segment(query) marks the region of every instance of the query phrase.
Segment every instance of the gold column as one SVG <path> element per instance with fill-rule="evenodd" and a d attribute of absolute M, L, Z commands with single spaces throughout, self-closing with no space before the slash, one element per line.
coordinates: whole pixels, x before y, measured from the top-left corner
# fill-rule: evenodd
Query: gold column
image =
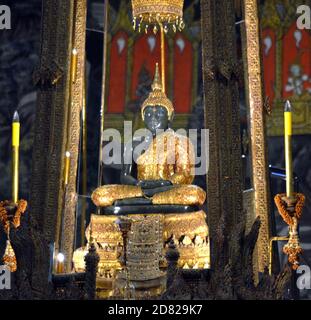
<path fill-rule="evenodd" d="M 258 12 L 257 0 L 244 0 L 244 7 L 245 31 L 244 36 L 244 50 L 246 70 L 245 74 L 246 78 L 246 87 L 248 87 L 247 101 L 249 105 L 250 125 L 252 156 L 252 172 L 254 192 L 254 201 L 255 215 L 260 216 L 261 222 L 261 226 L 257 243 L 257 255 L 255 258 L 258 264 L 258 271 L 264 271 L 264 267 L 268 267 L 269 261 L 269 242 L 270 236 L 269 207 L 269 195 L 268 166 L 266 152 L 266 143 L 265 122 L 264 107 L 263 90 L 261 72 L 261 65 Z"/>
<path fill-rule="evenodd" d="M 72 263 L 71 263 L 73 252 L 76 233 L 76 214 L 77 192 L 76 188 L 79 147 L 81 128 L 81 123 L 80 119 L 83 102 L 83 90 L 85 75 L 85 51 L 87 0 L 74 0 L 74 20 L 72 26 L 72 39 L 71 48 L 72 52 L 71 61 L 70 77 L 71 85 L 71 97 L 69 100 L 68 110 L 67 123 L 67 136 L 66 151 L 70 152 L 70 163 L 68 184 L 65 186 L 64 195 L 64 200 L 62 216 L 62 224 L 61 245 L 60 252 L 64 254 L 64 261 L 65 273 L 71 272 Z"/>
<path fill-rule="evenodd" d="M 98 174 L 98 187 L 102 185 L 103 183 L 102 179 L 103 171 L 103 147 L 102 149 L 103 144 L 103 140 L 104 120 L 105 116 L 106 94 L 106 84 L 107 66 L 107 62 L 108 32 L 108 16 L 109 4 L 109 0 L 105 0 L 105 9 L 104 23 L 103 56 L 103 60 L 102 83 L 101 101 L 100 118 L 100 132 L 99 151 Z M 100 210 L 98 207 L 98 212 L 99 214 Z"/>
<path fill-rule="evenodd" d="M 58 250 L 56 236 L 59 226 L 58 216 L 62 216 L 64 191 L 64 174 L 67 133 L 67 118 L 70 76 L 70 65 L 72 49 L 76 48 L 79 55 L 76 81 L 73 91 L 71 138 L 70 152 L 72 156 L 68 183 L 69 199 L 64 219 L 66 231 L 66 238 L 68 245 L 65 249 L 70 254 L 73 242 L 75 217 L 75 204 L 70 202 L 76 193 L 76 166 L 79 144 L 81 99 L 82 87 L 80 87 L 80 70 L 84 72 L 84 68 L 80 67 L 84 62 L 85 34 L 86 6 L 87 0 L 68 1 L 42 0 L 42 24 L 41 59 L 40 64 L 34 75 L 38 82 L 38 108 L 36 108 L 36 121 L 34 128 L 33 169 L 29 197 L 29 202 L 31 209 L 31 224 L 36 226 L 30 240 L 32 248 L 32 261 L 41 261 L 45 263 L 32 263 L 32 275 L 31 280 L 33 291 L 38 298 L 48 290 L 48 281 L 53 245 Z M 77 17 L 75 21 L 76 27 L 75 46 L 72 47 L 73 17 Z M 64 261 L 71 263 L 70 257 Z M 39 240 L 43 237 L 44 241 Z"/>
<path fill-rule="evenodd" d="M 82 193 L 84 197 L 87 194 L 87 116 L 86 107 L 87 109 L 86 102 L 86 81 L 84 81 L 83 92 L 82 114 Z M 85 197 L 82 198 L 81 213 L 81 246 L 85 245 L 84 244 L 85 238 L 85 230 L 86 208 L 86 199 Z"/>
<path fill-rule="evenodd" d="M 166 90 L 165 73 L 165 37 L 163 25 L 164 24 L 160 23 L 160 27 L 161 43 L 161 72 L 162 86 L 162 90 L 165 94 Z"/>

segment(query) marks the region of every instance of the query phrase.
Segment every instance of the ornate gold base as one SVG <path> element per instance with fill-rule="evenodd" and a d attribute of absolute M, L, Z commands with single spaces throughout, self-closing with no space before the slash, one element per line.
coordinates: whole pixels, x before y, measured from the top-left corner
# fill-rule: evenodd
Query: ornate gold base
<path fill-rule="evenodd" d="M 162 235 L 163 243 L 163 251 L 160 255 L 160 267 L 166 269 L 166 261 L 164 258 L 170 239 L 174 238 L 176 246 L 179 252 L 180 256 L 178 263 L 178 268 L 193 269 L 198 269 L 209 268 L 210 262 L 210 254 L 208 236 L 208 228 L 206 222 L 206 215 L 204 211 L 199 211 L 190 213 L 161 215 L 147 215 L 148 217 L 155 216 L 161 217 L 163 225 Z M 121 270 L 122 268 L 119 261 L 123 248 L 122 235 L 116 223 L 118 217 L 114 216 L 106 216 L 92 215 L 90 224 L 87 229 L 86 234 L 88 242 L 93 241 L 100 257 L 97 282 L 98 296 L 102 298 L 109 298 L 116 295 L 125 295 L 119 287 L 119 283 L 123 283 Z M 161 288 L 153 288 L 146 292 L 140 292 L 141 296 L 146 298 L 151 292 L 159 294 L 162 290 L 162 283 L 165 279 L 165 275 L 160 275 L 157 279 L 131 282 L 132 287 L 138 290 L 143 289 L 143 291 L 154 281 L 158 283 Z M 87 252 L 87 248 L 80 248 L 74 252 L 73 260 L 75 271 L 84 271 L 84 256 Z M 129 215 L 135 220 L 139 215 Z"/>
<path fill-rule="evenodd" d="M 185 214 L 173 214 L 165 215 L 163 231 L 163 239 L 165 244 L 165 250 L 167 249 L 170 238 L 174 237 L 175 243 L 180 255 L 178 262 L 178 268 L 195 268 L 193 269 L 209 268 L 210 264 L 210 252 L 208 236 L 208 227 L 206 221 L 206 215 L 204 211 L 201 210 L 196 212 Z"/>

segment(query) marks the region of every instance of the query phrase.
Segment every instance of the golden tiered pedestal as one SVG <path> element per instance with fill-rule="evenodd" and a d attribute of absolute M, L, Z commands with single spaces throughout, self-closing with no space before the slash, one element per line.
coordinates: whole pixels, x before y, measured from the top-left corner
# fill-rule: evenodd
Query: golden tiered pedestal
<path fill-rule="evenodd" d="M 123 248 L 123 239 L 117 223 L 118 216 L 108 216 L 92 215 L 91 220 L 86 232 L 88 242 L 94 241 L 100 258 L 97 281 L 98 297 L 107 298 L 117 295 L 127 295 L 122 288 L 126 288 L 130 291 L 150 286 L 152 296 L 160 294 L 165 288 L 165 270 L 167 266 L 165 255 L 169 241 L 173 237 L 180 256 L 178 263 L 178 268 L 200 269 L 209 268 L 210 260 L 208 237 L 208 228 L 206 222 L 206 213 L 201 210 L 196 212 L 177 214 L 168 214 L 128 215 L 132 222 L 131 230 L 128 235 L 127 258 L 127 271 L 122 270 L 120 259 Z M 84 256 L 88 250 L 86 246 L 75 251 L 73 260 L 75 271 L 84 271 Z M 131 281 L 126 284 L 127 279 Z"/>

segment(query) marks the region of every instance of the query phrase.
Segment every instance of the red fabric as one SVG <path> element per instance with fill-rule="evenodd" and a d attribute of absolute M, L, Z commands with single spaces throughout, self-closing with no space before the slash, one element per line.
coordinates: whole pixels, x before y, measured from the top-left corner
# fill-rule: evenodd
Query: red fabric
<path fill-rule="evenodd" d="M 151 30 L 146 35 L 145 33 L 136 40 L 134 45 L 133 52 L 133 62 L 131 88 L 131 95 L 132 99 L 137 99 L 136 91 L 138 84 L 138 80 L 139 74 L 144 64 L 149 73 L 153 78 L 155 71 L 155 67 L 156 63 L 159 63 L 160 73 L 161 71 L 161 40 L 159 31 L 155 36 Z M 165 42 L 166 70 L 166 86 L 168 82 L 168 58 L 167 42 Z M 154 48 L 152 51 L 148 41 L 149 36 L 156 39 L 156 43 Z"/>
<path fill-rule="evenodd" d="M 295 32 L 297 29 L 295 21 L 285 35 L 283 39 L 283 52 L 282 75 L 283 91 L 282 93 L 284 98 L 287 98 L 293 95 L 295 93 L 292 91 L 286 92 L 285 88 L 288 82 L 288 78 L 292 76 L 290 69 L 293 64 L 297 64 L 301 66 L 301 76 L 306 75 L 311 76 L 311 37 L 307 30 L 299 30 L 302 34 L 302 38 L 298 47 L 296 44 L 296 40 L 294 36 Z M 310 82 L 304 80 L 303 85 L 304 89 L 310 88 Z"/>
<path fill-rule="evenodd" d="M 186 39 L 181 33 L 177 33 L 175 37 L 174 46 L 174 73 L 173 77 L 174 81 L 173 93 L 174 99 L 173 99 L 175 111 L 177 113 L 190 113 L 191 107 L 192 98 L 193 64 L 193 51 L 192 47 L 191 42 Z M 182 40 L 184 47 L 178 45 L 178 40 Z"/>
<path fill-rule="evenodd" d="M 262 31 L 262 54 L 263 60 L 264 78 L 265 94 L 269 99 L 270 104 L 272 105 L 275 97 L 276 72 L 276 36 L 273 30 L 269 28 Z M 271 40 L 271 48 L 269 43 L 265 42 L 265 38 L 267 42 L 269 37 Z"/>
<path fill-rule="evenodd" d="M 124 113 L 126 90 L 126 85 L 127 63 L 128 41 L 128 37 L 126 33 L 122 31 L 120 31 L 113 37 L 110 50 L 109 73 L 109 83 L 108 98 L 108 102 L 107 113 Z M 125 41 L 124 47 L 119 54 L 118 41 L 122 37 Z"/>

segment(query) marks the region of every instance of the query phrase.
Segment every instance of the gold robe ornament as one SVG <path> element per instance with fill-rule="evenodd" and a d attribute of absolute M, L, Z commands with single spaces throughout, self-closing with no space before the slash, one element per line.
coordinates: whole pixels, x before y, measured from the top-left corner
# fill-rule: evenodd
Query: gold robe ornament
<path fill-rule="evenodd" d="M 190 185 L 194 178 L 194 153 L 192 143 L 187 137 L 176 134 L 174 131 L 169 129 L 162 134 L 156 136 L 145 153 L 140 156 L 137 161 L 138 176 L 138 180 L 158 180 L 162 179 L 171 181 L 176 187 L 171 190 L 158 193 L 152 197 L 152 204 L 168 204 L 191 205 L 203 205 L 205 201 L 206 195 L 205 191 L 198 186 Z M 141 186 L 121 185 L 108 185 L 97 188 L 92 194 L 92 200 L 96 206 L 104 207 L 113 205 L 116 200 L 139 197 L 143 197 L 143 192 Z"/>
<path fill-rule="evenodd" d="M 152 198 L 152 204 L 202 205 L 205 201 L 205 191 L 198 187 L 190 185 L 194 181 L 195 171 L 195 156 L 193 144 L 188 137 L 175 133 L 171 128 L 165 131 L 156 135 L 146 151 L 137 160 L 138 180 L 167 180 L 171 181 L 173 185 L 182 185 L 182 190 L 180 187 L 157 194 Z M 138 197 L 143 197 L 143 192 L 140 186 L 124 185 L 107 185 L 97 188 L 92 194 L 92 200 L 96 206 L 103 207 L 112 205 L 116 200 L 133 198 Z M 169 120 L 172 121 L 174 113 L 173 105 L 166 95 L 163 91 L 157 63 L 154 80 L 152 86 L 152 90 L 142 105 L 141 110 L 142 119 L 144 120 L 144 111 L 146 107 L 151 106 L 155 108 L 160 107 L 164 107 L 167 111 Z"/>

